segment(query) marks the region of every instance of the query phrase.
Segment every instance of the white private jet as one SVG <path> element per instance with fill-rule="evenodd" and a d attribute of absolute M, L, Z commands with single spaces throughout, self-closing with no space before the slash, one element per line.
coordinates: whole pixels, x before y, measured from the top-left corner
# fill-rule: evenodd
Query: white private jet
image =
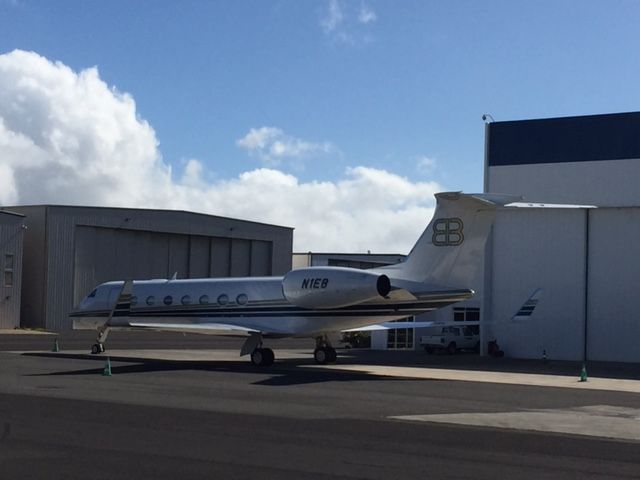
<path fill-rule="evenodd" d="M 74 320 L 74 329 L 97 329 L 98 337 L 91 353 L 105 352 L 103 343 L 111 329 L 140 329 L 248 336 L 241 350 L 241 356 L 249 355 L 254 365 L 271 365 L 274 360 L 273 350 L 263 347 L 264 338 L 308 337 L 317 339 L 313 357 L 320 364 L 335 362 L 337 355 L 328 338 L 327 333 L 347 331 L 425 327 L 434 322 L 398 322 L 398 320 L 440 308 L 473 296 L 475 292 L 469 286 L 482 262 L 484 246 L 497 208 L 518 200 L 513 196 L 489 194 L 465 194 L 458 192 L 436 193 L 437 205 L 433 218 L 405 260 L 398 264 L 367 270 L 338 267 L 311 267 L 292 270 L 284 276 L 268 277 L 180 279 L 107 282 L 100 285 L 88 295 L 70 315 Z"/>

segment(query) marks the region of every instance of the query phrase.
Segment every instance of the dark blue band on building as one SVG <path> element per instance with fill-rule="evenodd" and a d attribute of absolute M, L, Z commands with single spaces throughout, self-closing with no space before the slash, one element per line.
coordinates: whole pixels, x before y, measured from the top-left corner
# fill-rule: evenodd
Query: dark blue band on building
<path fill-rule="evenodd" d="M 640 159 L 640 112 L 516 121 L 489 123 L 488 166 L 498 166 L 551 163 L 580 162 L 607 160 Z"/>

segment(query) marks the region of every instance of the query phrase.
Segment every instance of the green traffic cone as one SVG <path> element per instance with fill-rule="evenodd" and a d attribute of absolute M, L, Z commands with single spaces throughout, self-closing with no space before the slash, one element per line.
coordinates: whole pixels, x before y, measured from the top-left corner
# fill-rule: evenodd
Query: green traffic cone
<path fill-rule="evenodd" d="M 105 376 L 112 376 L 111 365 L 110 359 L 108 356 L 107 359 L 102 375 Z"/>
<path fill-rule="evenodd" d="M 583 364 L 582 367 L 580 377 L 580 382 L 586 382 L 587 380 L 587 375 L 586 364 Z"/>
<path fill-rule="evenodd" d="M 56 337 L 54 341 L 54 343 L 53 347 L 52 352 L 59 352 L 59 345 L 57 337 Z"/>

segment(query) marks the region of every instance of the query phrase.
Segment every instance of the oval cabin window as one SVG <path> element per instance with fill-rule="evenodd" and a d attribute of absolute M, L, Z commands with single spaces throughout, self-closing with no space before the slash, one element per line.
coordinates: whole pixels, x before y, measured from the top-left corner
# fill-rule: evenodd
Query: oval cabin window
<path fill-rule="evenodd" d="M 208 295 L 202 295 L 199 300 L 199 303 L 202 304 L 207 304 L 209 303 L 209 299 Z"/>
<path fill-rule="evenodd" d="M 155 297 L 153 296 L 148 296 L 146 300 L 147 305 L 151 306 L 154 305 L 155 301 Z"/>
<path fill-rule="evenodd" d="M 248 301 L 248 298 L 246 294 L 241 294 L 237 296 L 236 299 L 237 304 L 242 305 L 246 305 Z"/>
<path fill-rule="evenodd" d="M 165 305 L 171 305 L 173 301 L 172 296 L 169 295 L 165 297 L 163 301 Z"/>
<path fill-rule="evenodd" d="M 222 294 L 218 297 L 217 301 L 219 305 L 226 305 L 228 302 L 228 297 L 226 294 Z"/>
<path fill-rule="evenodd" d="M 184 295 L 181 300 L 181 301 L 183 305 L 187 305 L 191 304 L 191 297 L 188 295 Z"/>

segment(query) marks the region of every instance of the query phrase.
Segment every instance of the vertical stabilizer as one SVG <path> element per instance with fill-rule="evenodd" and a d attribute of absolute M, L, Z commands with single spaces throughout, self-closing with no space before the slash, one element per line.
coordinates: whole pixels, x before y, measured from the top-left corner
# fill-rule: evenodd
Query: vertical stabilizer
<path fill-rule="evenodd" d="M 436 285 L 455 287 L 467 287 L 481 267 L 484 255 L 484 248 L 497 208 L 519 200 L 517 196 L 490 194 L 464 194 L 459 192 L 436 193 L 437 203 L 433 218 L 403 263 L 379 269 L 391 277 Z"/>

